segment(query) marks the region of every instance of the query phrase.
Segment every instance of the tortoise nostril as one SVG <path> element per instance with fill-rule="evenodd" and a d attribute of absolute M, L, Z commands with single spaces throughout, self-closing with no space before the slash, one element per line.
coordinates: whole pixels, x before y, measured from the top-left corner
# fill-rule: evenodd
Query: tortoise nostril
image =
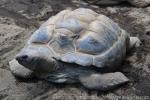
<path fill-rule="evenodd" d="M 21 55 L 23 56 L 17 56 L 16 59 L 17 60 L 19 61 L 22 60 L 20 61 L 28 59 L 28 56 L 26 55 Z"/>
<path fill-rule="evenodd" d="M 27 59 L 29 57 L 27 55 L 23 55 L 22 57 L 21 55 L 21 59 Z"/>

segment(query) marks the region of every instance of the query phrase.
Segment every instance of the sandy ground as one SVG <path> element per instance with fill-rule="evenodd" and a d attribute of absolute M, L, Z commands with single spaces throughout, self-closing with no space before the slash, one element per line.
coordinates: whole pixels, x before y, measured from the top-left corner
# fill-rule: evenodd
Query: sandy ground
<path fill-rule="evenodd" d="M 131 6 L 127 4 L 122 4 L 118 6 L 108 7 L 101 7 L 93 5 L 89 5 L 84 2 L 79 2 L 79 0 L 0 0 L 0 100 L 28 100 L 32 99 L 39 100 L 45 100 L 49 99 L 60 100 L 80 100 L 84 99 L 85 100 L 89 99 L 98 100 L 96 99 L 105 100 L 115 100 L 118 98 L 126 98 L 123 100 L 133 100 L 131 99 L 140 100 L 148 100 L 148 96 L 150 96 L 150 7 L 142 8 L 136 8 Z M 90 8 L 99 13 L 106 15 L 111 18 L 116 22 L 118 22 L 121 27 L 131 34 L 131 36 L 138 36 L 142 42 L 142 45 L 138 48 L 131 50 L 124 62 L 122 66 L 120 66 L 120 71 L 124 73 L 131 81 L 126 85 L 120 87 L 114 90 L 104 93 L 97 91 L 90 91 L 86 89 L 79 84 L 68 85 L 62 84 L 54 84 L 45 82 L 45 81 L 33 79 L 31 80 L 19 80 L 14 78 L 10 72 L 8 62 L 13 59 L 20 49 L 24 46 L 25 42 L 39 26 L 51 16 L 64 9 L 73 9 L 80 7 L 85 7 Z"/>

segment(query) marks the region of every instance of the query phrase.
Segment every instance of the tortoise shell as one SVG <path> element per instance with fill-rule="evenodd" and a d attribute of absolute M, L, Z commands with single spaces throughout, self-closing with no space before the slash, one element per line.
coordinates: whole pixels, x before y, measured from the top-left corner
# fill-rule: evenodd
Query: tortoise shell
<path fill-rule="evenodd" d="M 128 34 L 117 25 L 117 24 L 107 17 L 101 14 L 96 13 L 92 10 L 83 8 L 78 8 L 80 9 L 72 10 L 64 10 L 57 14 L 57 15 L 53 16 L 38 29 L 31 37 L 28 42 L 29 45 L 34 45 L 38 44 L 40 48 L 40 46 L 47 46 L 53 53 L 53 58 L 68 63 L 74 63 L 83 66 L 95 66 L 101 68 L 105 66 L 111 67 L 120 64 L 126 53 L 128 37 Z"/>

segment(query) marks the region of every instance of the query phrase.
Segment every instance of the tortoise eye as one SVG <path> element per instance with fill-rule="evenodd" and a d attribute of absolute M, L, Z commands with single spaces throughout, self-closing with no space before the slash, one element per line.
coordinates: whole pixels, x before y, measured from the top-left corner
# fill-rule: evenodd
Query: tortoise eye
<path fill-rule="evenodd" d="M 48 43 L 51 37 L 50 33 L 49 32 L 47 27 L 43 27 L 38 30 L 34 32 L 29 41 L 32 43 Z"/>

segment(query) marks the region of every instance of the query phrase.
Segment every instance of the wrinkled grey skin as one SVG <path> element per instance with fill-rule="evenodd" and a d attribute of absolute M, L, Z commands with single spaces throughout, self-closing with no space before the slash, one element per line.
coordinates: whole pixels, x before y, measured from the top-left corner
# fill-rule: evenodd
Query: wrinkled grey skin
<path fill-rule="evenodd" d="M 139 7 L 145 7 L 149 5 L 150 5 L 150 0 L 84 0 L 92 4 L 103 5 L 103 6 L 108 5 L 115 5 L 119 4 L 123 2 L 127 2 L 134 6 Z"/>
<path fill-rule="evenodd" d="M 106 16 L 99 14 L 89 9 L 80 8 L 72 11 L 70 10 L 65 10 L 57 14 L 56 16 L 52 17 L 39 28 L 31 37 L 25 46 L 21 51 L 16 57 L 16 60 L 12 60 L 10 63 L 10 68 L 13 74 L 16 76 L 24 78 L 30 78 L 34 76 L 44 79 L 51 82 L 58 83 L 75 83 L 80 82 L 84 86 L 89 89 L 93 89 L 105 91 L 111 89 L 128 82 L 130 80 L 126 76 L 119 72 L 111 72 L 116 70 L 119 66 L 120 67 L 122 62 L 125 57 L 127 50 L 140 45 L 140 40 L 136 37 L 129 37 L 129 34 L 122 29 L 114 22 Z"/>

